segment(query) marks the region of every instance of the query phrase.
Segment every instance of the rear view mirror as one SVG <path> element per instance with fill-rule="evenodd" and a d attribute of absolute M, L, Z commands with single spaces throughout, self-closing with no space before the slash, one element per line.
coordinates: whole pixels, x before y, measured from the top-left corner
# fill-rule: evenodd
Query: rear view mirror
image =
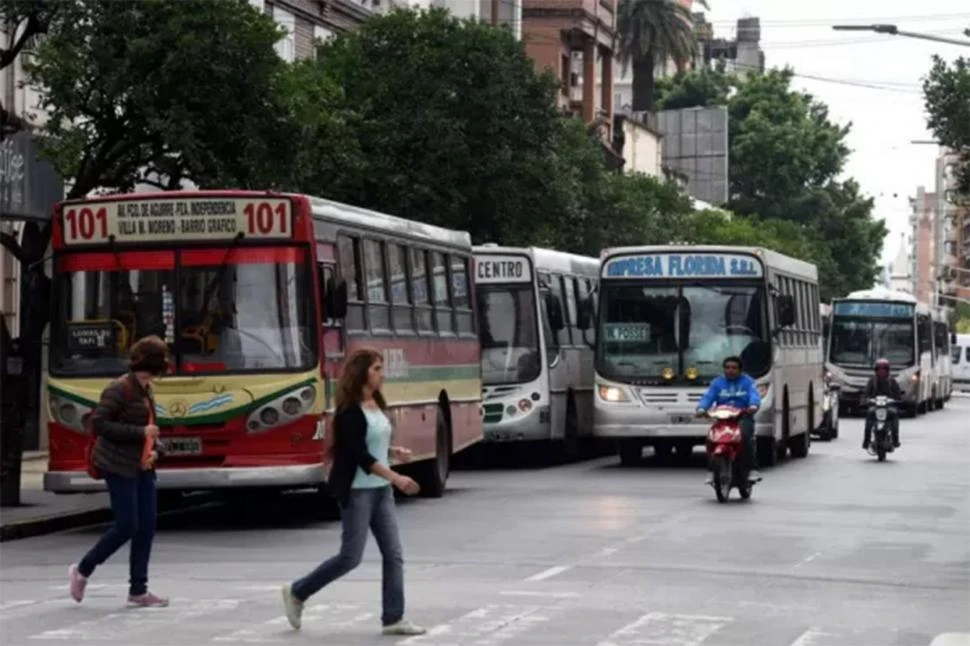
<path fill-rule="evenodd" d="M 795 323 L 795 304 L 792 295 L 778 294 L 775 299 L 777 319 L 777 323 L 779 327 L 789 327 Z"/>
<path fill-rule="evenodd" d="M 580 301 L 578 305 L 577 318 L 577 325 L 580 330 L 587 330 L 592 327 L 593 315 L 592 297 L 587 297 Z"/>
<path fill-rule="evenodd" d="M 565 324 L 560 299 L 554 294 L 549 293 L 545 295 L 545 302 L 549 324 L 552 330 L 557 332 L 565 328 Z"/>

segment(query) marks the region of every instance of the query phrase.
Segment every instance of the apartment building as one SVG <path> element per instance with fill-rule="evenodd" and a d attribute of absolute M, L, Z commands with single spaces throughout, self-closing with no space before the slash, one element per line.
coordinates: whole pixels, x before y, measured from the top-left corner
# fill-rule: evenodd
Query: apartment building
<path fill-rule="evenodd" d="M 595 126 L 606 146 L 610 147 L 613 139 L 614 91 L 614 62 L 616 42 L 616 16 L 617 0 L 522 0 L 522 35 L 527 52 L 539 69 L 550 69 L 560 80 L 558 102 L 563 111 L 580 117 L 586 122 Z"/>

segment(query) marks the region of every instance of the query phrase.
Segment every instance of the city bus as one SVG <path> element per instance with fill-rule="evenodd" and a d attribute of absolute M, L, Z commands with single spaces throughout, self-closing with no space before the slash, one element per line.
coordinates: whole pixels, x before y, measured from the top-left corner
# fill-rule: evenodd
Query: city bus
<path fill-rule="evenodd" d="M 960 391 L 965 391 L 970 390 L 970 334 L 955 334 L 951 348 L 951 360 L 953 375 L 953 380 L 954 388 Z"/>
<path fill-rule="evenodd" d="M 488 443 L 553 442 L 562 457 L 571 458 L 577 454 L 580 442 L 591 435 L 593 396 L 593 352 L 578 326 L 577 304 L 595 292 L 599 277 L 599 259 L 539 248 L 516 248 L 484 245 L 474 248 L 476 269 L 475 281 L 483 383 L 484 439 Z"/>
<path fill-rule="evenodd" d="M 890 361 L 892 372 L 902 388 L 905 412 L 915 416 L 935 407 L 939 386 L 936 379 L 932 312 L 929 306 L 919 302 L 912 294 L 884 289 L 854 291 L 844 298 L 834 299 L 830 338 L 826 355 L 826 371 L 840 387 L 840 406 L 844 412 L 860 410 L 864 405 L 861 396 L 877 359 L 884 358 Z"/>
<path fill-rule="evenodd" d="M 336 380 L 347 354 L 365 346 L 383 353 L 386 397 L 397 443 L 413 450 L 414 464 L 401 469 L 414 473 L 427 496 L 438 497 L 445 491 L 452 455 L 482 438 L 479 346 L 471 290 L 472 247 L 469 235 L 315 197 L 256 191 L 186 191 L 124 195 L 68 201 L 55 205 L 53 223 L 53 309 L 48 382 L 50 454 L 44 489 L 60 493 L 103 489 L 84 472 L 85 422 L 107 381 L 125 372 L 130 344 L 147 335 L 158 335 L 170 345 L 173 367 L 155 386 L 158 426 L 170 452 L 158 465 L 158 487 L 163 490 L 315 489 L 325 494 L 324 439 L 334 407 Z"/>
<path fill-rule="evenodd" d="M 673 245 L 617 248 L 603 251 L 597 315 L 593 313 L 588 300 L 584 308 L 584 322 L 591 316 L 596 319 L 594 436 L 616 440 L 621 464 L 631 464 L 641 459 L 643 446 L 652 446 L 659 456 L 675 450 L 684 457 L 705 440 L 710 423 L 695 417 L 695 408 L 711 382 L 722 373 L 723 358 L 733 355 L 742 357 L 744 371 L 756 380 L 763 405 L 755 416 L 758 456 L 762 466 L 771 466 L 791 452 L 794 457 L 806 457 L 810 447 L 810 432 L 820 420 L 822 395 L 822 335 L 816 266 L 763 248 Z"/>
<path fill-rule="evenodd" d="M 949 330 L 949 310 L 945 307 L 941 306 L 931 309 L 931 315 L 933 330 L 933 343 L 934 349 L 933 358 L 935 367 L 936 389 L 936 396 L 932 403 L 935 409 L 942 409 L 951 396 L 953 388 L 952 368 L 950 354 L 952 336 Z"/>

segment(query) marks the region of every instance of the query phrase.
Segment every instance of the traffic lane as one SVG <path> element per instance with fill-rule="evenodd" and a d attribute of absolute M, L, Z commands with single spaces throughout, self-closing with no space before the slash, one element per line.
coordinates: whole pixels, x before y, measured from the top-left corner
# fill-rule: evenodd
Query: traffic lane
<path fill-rule="evenodd" d="M 968 489 L 959 422 L 970 406 L 955 400 L 949 410 L 904 422 L 904 448 L 881 465 L 860 450 L 861 420 L 846 420 L 841 439 L 829 444 L 815 443 L 811 457 L 770 470 L 749 503 L 716 504 L 700 469 L 647 465 L 632 469 L 617 468 L 615 458 L 539 471 L 456 473 L 453 492 L 439 501 L 409 500 L 399 507 L 407 557 L 410 615 L 440 628 L 436 635 L 413 643 L 597 644 L 632 644 L 650 634 L 664 644 L 841 644 L 927 644 L 935 633 L 967 629 Z M 302 573 L 337 547 L 338 526 L 296 520 L 283 529 L 271 527 L 282 506 L 235 521 L 211 513 L 173 527 L 166 519 L 153 562 L 153 580 L 159 591 L 177 595 L 177 605 L 147 623 L 117 612 L 125 575 L 123 553 L 98 573 L 90 602 L 78 607 L 63 598 L 63 567 L 97 537 L 87 531 L 23 541 L 3 550 L 3 628 L 39 644 L 69 638 L 113 644 L 126 635 L 147 635 L 145 643 L 202 643 L 244 633 L 257 644 L 289 639 L 278 620 L 277 583 Z M 332 603 L 307 619 L 307 638 L 339 634 L 341 643 L 371 643 L 380 569 L 372 543 L 364 565 L 319 601 Z"/>

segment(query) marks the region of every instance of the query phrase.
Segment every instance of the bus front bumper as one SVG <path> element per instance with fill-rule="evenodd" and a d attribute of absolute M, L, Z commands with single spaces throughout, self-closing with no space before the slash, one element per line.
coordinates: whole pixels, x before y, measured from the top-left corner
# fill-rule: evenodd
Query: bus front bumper
<path fill-rule="evenodd" d="M 260 467 L 196 468 L 157 469 L 157 488 L 171 490 L 209 490 L 248 487 L 287 488 L 298 488 L 316 486 L 326 481 L 323 463 L 312 464 Z M 106 487 L 104 480 L 95 480 L 82 471 L 53 471 L 44 474 L 44 490 L 56 493 L 81 493 L 105 491 Z"/>
<path fill-rule="evenodd" d="M 603 438 L 626 439 L 639 439 L 649 442 L 650 440 L 685 439 L 705 440 L 710 429 L 710 423 L 702 424 L 604 424 L 594 425 L 593 436 Z M 774 427 L 771 423 L 758 423 L 754 426 L 756 436 L 772 437 Z"/>

